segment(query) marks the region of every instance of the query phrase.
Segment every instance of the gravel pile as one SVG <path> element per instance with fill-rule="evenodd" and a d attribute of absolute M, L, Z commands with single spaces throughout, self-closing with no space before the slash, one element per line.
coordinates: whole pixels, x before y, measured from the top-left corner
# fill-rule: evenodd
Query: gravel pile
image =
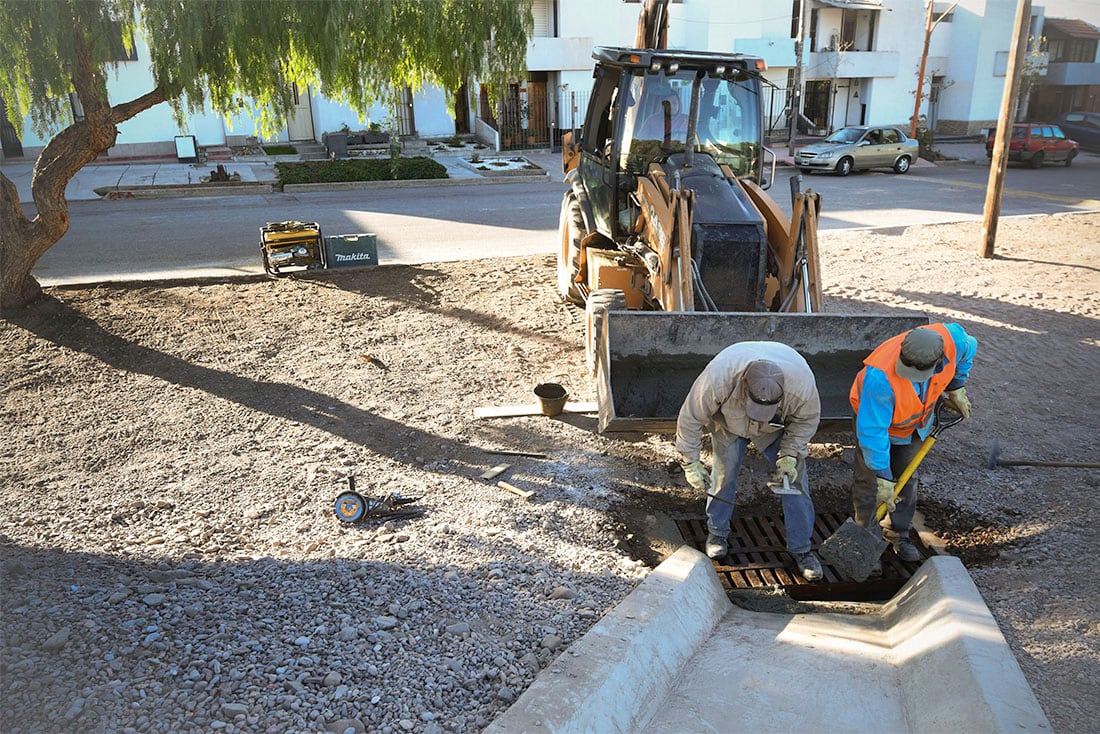
<path fill-rule="evenodd" d="M 105 513 L 80 501 L 77 489 L 70 501 L 87 512 L 50 503 L 5 519 L 27 530 L 53 525 L 43 517 L 62 515 L 102 539 L 105 552 L 71 551 L 47 544 L 34 550 L 3 536 L 5 632 L 0 720 L 10 732 L 116 731 L 476 731 L 513 700 L 556 655 L 628 592 L 648 569 L 617 550 L 602 508 L 579 506 L 574 498 L 543 490 L 537 503 L 514 498 L 489 483 L 419 478 L 433 493 L 403 507 L 423 510 L 421 518 L 370 521 L 345 527 L 323 513 L 337 485 L 319 477 L 285 500 L 258 502 L 255 510 L 236 518 L 211 503 L 206 511 L 188 511 L 172 500 L 136 501 L 128 511 Z M 296 545 L 309 553 L 304 559 L 287 552 Z"/>

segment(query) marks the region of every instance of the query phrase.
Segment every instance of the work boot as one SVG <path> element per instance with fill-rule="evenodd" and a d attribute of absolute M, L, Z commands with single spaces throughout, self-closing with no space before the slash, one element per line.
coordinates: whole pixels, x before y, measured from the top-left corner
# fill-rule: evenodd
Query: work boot
<path fill-rule="evenodd" d="M 708 533 L 708 535 L 705 546 L 705 554 L 712 559 L 719 559 L 725 557 L 728 553 L 728 542 L 726 538 L 718 536 L 712 533 Z"/>
<path fill-rule="evenodd" d="M 810 581 L 820 580 L 823 576 L 821 564 L 815 554 L 811 550 L 803 553 L 798 553 L 792 554 L 797 564 L 799 571 L 805 580 Z"/>
<path fill-rule="evenodd" d="M 908 530 L 902 531 L 896 531 L 884 528 L 883 537 L 891 543 L 895 553 L 902 561 L 911 563 L 921 560 L 921 554 L 910 539 Z"/>

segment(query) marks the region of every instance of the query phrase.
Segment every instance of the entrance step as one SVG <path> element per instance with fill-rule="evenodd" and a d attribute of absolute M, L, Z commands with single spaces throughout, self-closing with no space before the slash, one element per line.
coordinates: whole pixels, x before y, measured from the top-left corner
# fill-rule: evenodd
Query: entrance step
<path fill-rule="evenodd" d="M 329 157 L 323 145 L 319 143 L 308 141 L 293 141 L 291 144 L 296 150 L 301 160 L 325 160 Z"/>
<path fill-rule="evenodd" d="M 206 146 L 204 150 L 207 162 L 226 162 L 234 160 L 233 152 L 229 147 L 223 146 Z"/>

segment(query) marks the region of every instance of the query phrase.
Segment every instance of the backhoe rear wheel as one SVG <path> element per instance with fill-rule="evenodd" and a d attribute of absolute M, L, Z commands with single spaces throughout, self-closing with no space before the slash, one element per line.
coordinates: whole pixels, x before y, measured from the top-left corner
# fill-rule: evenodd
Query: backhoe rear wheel
<path fill-rule="evenodd" d="M 600 349 L 599 342 L 602 331 L 602 323 L 607 312 L 611 310 L 623 310 L 627 309 L 626 297 L 623 291 L 615 289 L 599 289 L 590 293 L 586 306 L 586 361 L 590 376 L 594 376 L 597 371 L 598 356 Z"/>
<path fill-rule="evenodd" d="M 577 281 L 580 272 L 581 242 L 587 234 L 585 227 L 580 205 L 572 191 L 567 191 L 563 199 L 559 222 L 560 245 L 557 260 L 557 269 L 558 291 L 563 300 L 576 304 L 583 304 L 584 300 Z"/>

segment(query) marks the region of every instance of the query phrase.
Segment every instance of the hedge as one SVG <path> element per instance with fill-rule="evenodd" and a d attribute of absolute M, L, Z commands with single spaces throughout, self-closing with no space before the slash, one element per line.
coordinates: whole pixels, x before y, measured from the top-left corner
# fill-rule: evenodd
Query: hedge
<path fill-rule="evenodd" d="M 446 167 L 428 157 L 418 156 L 407 158 L 401 158 L 396 161 L 396 177 L 390 159 L 315 161 L 291 162 L 276 162 L 275 167 L 282 184 L 319 183 L 363 181 L 374 181 L 447 178 Z"/>

